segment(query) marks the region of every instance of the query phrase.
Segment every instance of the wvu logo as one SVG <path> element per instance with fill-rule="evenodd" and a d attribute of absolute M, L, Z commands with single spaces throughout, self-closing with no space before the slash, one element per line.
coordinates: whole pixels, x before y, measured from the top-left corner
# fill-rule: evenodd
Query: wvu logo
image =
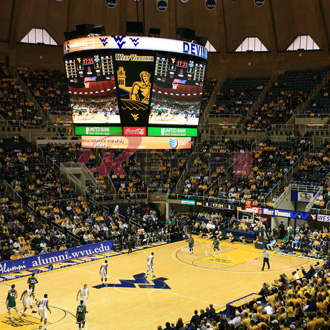
<path fill-rule="evenodd" d="M 81 58 L 77 58 L 77 60 L 80 64 L 81 62 Z"/>
<path fill-rule="evenodd" d="M 172 64 L 175 64 L 176 58 L 171 58 Z"/>
<path fill-rule="evenodd" d="M 107 40 L 109 39 L 106 37 L 104 38 L 100 38 L 98 39 L 102 42 L 103 46 L 106 46 L 108 42 Z"/>
<path fill-rule="evenodd" d="M 139 38 L 130 38 L 133 43 L 135 47 L 139 44 Z"/>
<path fill-rule="evenodd" d="M 139 118 L 139 114 L 131 114 L 135 121 L 137 121 Z"/>
<path fill-rule="evenodd" d="M 144 273 L 138 273 L 140 274 L 133 275 L 134 280 L 123 280 L 119 279 L 120 283 L 114 284 L 107 284 L 106 287 L 126 288 L 134 288 L 153 289 L 172 289 L 164 282 L 169 278 L 159 277 L 152 280 L 153 284 L 150 284 L 148 280 L 144 278 Z M 101 284 L 100 285 L 94 286 L 93 287 L 93 288 L 100 289 L 105 287 Z"/>
<path fill-rule="evenodd" d="M 122 40 L 126 37 L 119 37 L 121 36 L 116 37 L 118 36 L 113 36 L 114 39 L 120 49 L 122 48 L 122 46 L 127 42 Z"/>
<path fill-rule="evenodd" d="M 38 319 L 28 316 L 25 318 L 15 318 L 14 316 L 12 320 L 11 320 L 3 315 L 1 315 L 0 319 L 1 323 L 3 323 L 8 325 L 11 327 L 16 327 L 14 328 L 22 327 L 26 328 L 28 326 L 34 326 L 38 324 Z"/>

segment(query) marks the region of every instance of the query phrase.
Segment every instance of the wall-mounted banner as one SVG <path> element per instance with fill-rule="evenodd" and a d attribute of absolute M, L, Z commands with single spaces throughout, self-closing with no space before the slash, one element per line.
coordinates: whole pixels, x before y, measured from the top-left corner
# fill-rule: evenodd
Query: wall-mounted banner
<path fill-rule="evenodd" d="M 205 4 L 207 9 L 212 10 L 216 8 L 217 0 L 205 0 Z"/>
<path fill-rule="evenodd" d="M 108 8 L 115 8 L 117 4 L 117 0 L 105 0 L 105 3 Z"/>
<path fill-rule="evenodd" d="M 181 3 L 186 4 L 191 0 L 180 0 Z"/>
<path fill-rule="evenodd" d="M 314 197 L 316 193 L 317 192 L 313 192 L 301 191 L 291 190 L 291 201 L 296 202 L 302 202 L 309 203 Z"/>
<path fill-rule="evenodd" d="M 47 253 L 19 259 L 2 262 L 0 264 L 0 275 L 2 275 L 18 271 L 25 270 L 38 267 L 60 262 L 64 262 L 68 260 L 89 256 L 95 254 L 111 251 L 113 247 L 112 241 L 104 241 L 106 242 L 92 244 L 88 245 L 84 245 L 76 248 L 72 248 L 55 252 Z"/>
<path fill-rule="evenodd" d="M 317 221 L 328 222 L 330 222 L 330 215 L 322 215 L 318 214 L 317 217 Z"/>
<path fill-rule="evenodd" d="M 168 7 L 168 0 L 157 0 L 157 9 L 160 11 L 166 11 Z"/>
<path fill-rule="evenodd" d="M 263 4 L 264 6 L 265 0 L 254 0 L 254 2 L 257 7 L 261 7 Z"/>

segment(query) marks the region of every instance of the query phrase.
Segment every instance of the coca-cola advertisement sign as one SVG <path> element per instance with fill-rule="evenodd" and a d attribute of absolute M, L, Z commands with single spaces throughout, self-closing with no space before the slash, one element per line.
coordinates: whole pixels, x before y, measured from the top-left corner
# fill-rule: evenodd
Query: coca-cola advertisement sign
<path fill-rule="evenodd" d="M 122 135 L 127 136 L 146 136 L 146 127 L 124 127 L 124 131 L 123 129 L 124 134 Z"/>

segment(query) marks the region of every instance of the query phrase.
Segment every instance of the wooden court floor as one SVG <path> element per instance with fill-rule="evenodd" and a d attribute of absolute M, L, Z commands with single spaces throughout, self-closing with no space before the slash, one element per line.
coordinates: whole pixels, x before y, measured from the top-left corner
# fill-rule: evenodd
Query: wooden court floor
<path fill-rule="evenodd" d="M 179 316 L 185 321 L 189 321 L 195 309 L 206 308 L 211 302 L 217 310 L 231 301 L 260 290 L 263 282 L 271 282 L 282 273 L 290 274 L 297 266 L 309 267 L 311 261 L 294 257 L 271 254 L 270 259 L 271 269 L 261 272 L 262 260 L 261 250 L 254 249 L 253 245 L 231 244 L 224 242 L 220 245 L 223 251 L 213 256 L 211 240 L 195 238 L 195 255 L 190 255 L 186 241 L 182 241 L 136 252 L 129 255 L 125 254 L 108 258 L 108 287 L 101 286 L 98 274 L 102 259 L 37 275 L 39 282 L 36 287 L 36 295 L 39 300 L 44 293 L 48 294 L 50 307 L 53 313 L 49 315 L 49 329 L 69 330 L 78 328 L 74 316 L 77 305 L 76 294 L 85 283 L 89 286 L 90 296 L 88 303 L 87 330 L 115 329 L 156 330 L 158 325 L 164 326 L 166 321 L 176 322 Z M 15 329 L 37 330 L 40 318 L 29 310 L 26 317 L 21 320 L 9 321 L 5 303 L 7 292 L 11 284 L 15 283 L 19 297 L 26 288 L 27 277 L 1 283 L 0 320 L 0 330 Z M 143 276 L 146 270 L 147 258 L 152 250 L 155 255 L 154 263 L 156 279 L 150 277 L 146 281 Z M 22 303 L 18 300 L 18 308 L 22 310 Z"/>

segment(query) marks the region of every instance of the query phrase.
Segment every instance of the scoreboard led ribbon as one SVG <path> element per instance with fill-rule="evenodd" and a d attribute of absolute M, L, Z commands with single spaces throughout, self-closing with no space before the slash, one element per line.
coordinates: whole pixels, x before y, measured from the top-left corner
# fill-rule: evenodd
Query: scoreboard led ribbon
<path fill-rule="evenodd" d="M 159 51 L 170 52 L 199 57 L 207 60 L 208 53 L 206 48 L 200 45 L 194 43 L 178 40 L 159 38 L 138 37 L 120 36 L 103 36 L 101 37 L 89 37 L 70 40 L 64 43 L 64 54 L 87 50 L 102 49 L 142 50 Z"/>

